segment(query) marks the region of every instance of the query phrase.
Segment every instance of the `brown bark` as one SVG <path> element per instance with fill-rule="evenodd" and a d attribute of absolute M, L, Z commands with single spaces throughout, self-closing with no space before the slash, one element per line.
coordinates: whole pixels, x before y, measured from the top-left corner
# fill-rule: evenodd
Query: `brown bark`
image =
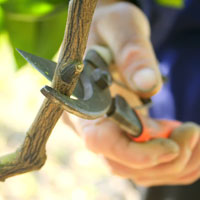
<path fill-rule="evenodd" d="M 82 61 L 87 42 L 89 31 L 90 26 L 92 19 L 93 14 L 96 6 L 97 0 L 72 0 L 69 5 L 68 16 L 66 28 L 58 63 L 54 77 L 52 87 L 60 92 L 69 96 L 71 95 L 76 85 L 76 83 L 83 68 Z M 27 172 L 34 170 L 40 169 L 44 165 L 46 158 L 46 144 L 51 133 L 53 129 L 61 115 L 63 111 L 58 104 L 53 103 L 49 100 L 45 99 L 34 121 L 31 126 L 27 132 L 25 139 L 22 145 L 16 152 L 0 157 L 0 181 L 4 181 L 6 178 Z M 69 77 L 68 81 L 63 81 L 63 75 L 73 64 L 74 70 L 71 77 Z"/>

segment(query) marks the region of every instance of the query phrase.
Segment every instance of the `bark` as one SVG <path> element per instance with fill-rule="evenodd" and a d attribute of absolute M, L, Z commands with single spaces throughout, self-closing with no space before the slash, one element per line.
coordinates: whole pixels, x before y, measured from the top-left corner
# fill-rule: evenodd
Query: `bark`
<path fill-rule="evenodd" d="M 69 4 L 67 24 L 65 33 L 59 57 L 58 63 L 52 84 L 52 87 L 62 93 L 69 96 L 71 95 L 75 87 L 80 74 L 83 69 L 82 59 L 86 48 L 87 40 L 92 19 L 93 14 L 96 6 L 97 0 L 72 0 Z M 45 99 L 36 117 L 31 126 L 27 132 L 23 144 L 13 153 L 0 157 L 0 181 L 4 181 L 6 178 L 27 172 L 40 169 L 44 164 L 46 160 L 46 144 L 51 133 L 53 129 L 61 115 L 63 111 L 59 105 L 54 103 L 47 99 Z M 69 75 L 68 71 L 72 65 L 74 70 L 70 71 L 71 75 L 70 77 L 65 77 Z"/>

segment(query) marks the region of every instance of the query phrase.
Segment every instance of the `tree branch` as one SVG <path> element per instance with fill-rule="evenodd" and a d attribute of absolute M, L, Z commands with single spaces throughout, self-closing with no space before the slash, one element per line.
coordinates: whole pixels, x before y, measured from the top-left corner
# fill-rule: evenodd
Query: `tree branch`
<path fill-rule="evenodd" d="M 72 0 L 69 5 L 68 16 L 66 28 L 58 63 L 52 84 L 52 87 L 60 92 L 69 96 L 71 95 L 75 87 L 80 74 L 83 68 L 82 61 L 87 42 L 89 31 L 90 26 L 92 19 L 93 14 L 96 6 L 97 0 Z M 6 178 L 34 170 L 40 169 L 44 164 L 46 160 L 46 144 L 51 133 L 53 129 L 61 115 L 63 111 L 59 105 L 54 103 L 47 99 L 45 99 L 34 121 L 31 126 L 27 132 L 25 139 L 22 145 L 16 152 L 0 157 L 0 181 L 4 181 Z M 71 73 L 71 77 L 68 76 L 69 72 Z"/>

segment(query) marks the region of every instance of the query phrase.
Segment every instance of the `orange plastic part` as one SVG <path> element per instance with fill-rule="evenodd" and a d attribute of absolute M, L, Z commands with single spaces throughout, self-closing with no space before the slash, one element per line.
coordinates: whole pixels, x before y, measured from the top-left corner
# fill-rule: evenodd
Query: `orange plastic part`
<path fill-rule="evenodd" d="M 145 142 L 155 138 L 168 138 L 174 129 L 180 126 L 181 124 L 181 122 L 173 120 L 157 120 L 146 117 L 140 117 L 140 120 L 142 124 L 142 132 L 140 136 L 138 137 L 131 137 L 133 141 L 138 142 Z"/>

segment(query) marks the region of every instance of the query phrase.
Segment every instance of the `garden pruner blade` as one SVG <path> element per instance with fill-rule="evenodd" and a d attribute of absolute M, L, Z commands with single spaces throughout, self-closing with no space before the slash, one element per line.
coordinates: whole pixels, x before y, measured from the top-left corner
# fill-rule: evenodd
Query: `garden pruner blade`
<path fill-rule="evenodd" d="M 87 98 L 83 97 L 76 100 L 61 94 L 57 91 L 47 86 L 43 88 L 42 93 L 48 98 L 55 102 L 59 102 L 62 107 L 66 110 L 80 117 L 88 119 L 94 119 L 106 115 L 119 125 L 128 135 L 131 139 L 138 142 L 142 142 L 147 141 L 154 138 L 168 138 L 174 128 L 180 125 L 180 122 L 168 121 L 163 123 L 159 123 L 155 121 L 153 123 L 157 128 L 155 126 L 151 126 L 151 124 L 147 118 L 144 118 L 136 112 L 136 110 L 131 108 L 124 98 L 119 95 L 112 99 L 109 91 L 109 87 L 102 89 L 102 84 L 98 83 L 94 80 L 94 73 L 98 78 L 100 71 L 97 70 L 101 69 L 105 70 L 105 65 L 103 69 L 102 67 L 104 60 L 100 58 L 99 63 L 98 61 L 99 57 L 97 53 L 89 51 L 86 56 L 92 54 L 89 59 L 84 62 L 85 66 L 75 90 L 79 94 L 82 92 L 87 94 Z M 18 50 L 22 56 L 47 78 L 47 79 L 52 80 L 54 72 L 56 67 L 56 63 L 20 50 Z M 92 90 L 88 95 L 87 91 L 91 91 L 88 86 L 91 86 Z"/>
<path fill-rule="evenodd" d="M 57 64 L 54 62 L 50 60 L 40 57 L 24 51 L 19 49 L 16 50 L 23 56 L 25 60 L 29 63 L 35 68 L 42 74 L 50 81 L 52 81 L 53 77 L 56 67 Z"/>
<path fill-rule="evenodd" d="M 58 101 L 63 108 L 69 112 L 78 116 L 82 118 L 91 119 L 95 119 L 100 117 L 106 114 L 110 108 L 112 101 L 111 94 L 110 96 L 109 88 L 102 90 L 95 82 L 91 75 L 95 70 L 94 66 L 90 62 L 84 61 L 85 66 L 75 89 L 72 96 L 76 97 L 75 99 L 61 94 L 57 91 L 47 86 L 41 90 L 46 97 L 50 97 L 54 101 Z M 56 67 L 56 63 L 52 61 L 32 54 L 21 50 L 17 49 L 20 54 L 35 68 L 49 80 L 52 81 L 53 77 Z"/>

